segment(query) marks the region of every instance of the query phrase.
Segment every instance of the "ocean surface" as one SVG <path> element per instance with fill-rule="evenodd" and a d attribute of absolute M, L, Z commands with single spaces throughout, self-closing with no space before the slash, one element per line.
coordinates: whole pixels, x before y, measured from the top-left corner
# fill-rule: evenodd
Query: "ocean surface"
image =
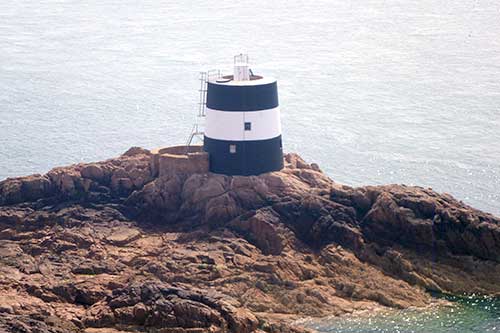
<path fill-rule="evenodd" d="M 381 0 L 353 1 L 320 0 L 316 1 L 285 0 L 223 1 L 38 0 L 0 1 L 0 178 L 47 172 L 52 167 L 78 162 L 100 160 L 118 155 L 131 146 L 154 147 L 185 143 L 196 117 L 200 71 L 217 68 L 230 72 L 234 53 L 249 53 L 253 72 L 278 77 L 285 151 L 300 153 L 307 161 L 316 162 L 336 181 L 352 185 L 399 183 L 420 185 L 449 193 L 480 209 L 500 215 L 500 2 L 496 0 L 448 1 L 441 0 L 401 1 Z"/>
<path fill-rule="evenodd" d="M 131 146 L 154 147 L 185 143 L 197 114 L 199 72 L 215 68 L 230 71 L 234 54 L 249 53 L 254 73 L 278 77 L 285 151 L 298 153 L 311 162 L 316 162 L 336 181 L 351 185 L 398 183 L 419 185 L 450 193 L 477 208 L 500 215 L 500 2 L 496 0 L 419 0 L 372 0 L 360 1 L 316 0 L 190 1 L 70 0 L 0 1 L 0 179 L 47 171 L 53 167 L 77 162 L 102 160 L 120 154 Z M 434 326 L 419 326 L 421 315 L 404 312 L 387 315 L 389 322 L 377 318 L 381 331 L 364 319 L 357 324 L 325 321 L 317 328 L 326 332 L 371 332 L 394 332 L 394 324 L 403 327 L 400 331 L 465 332 L 484 332 L 492 327 L 498 330 L 499 314 L 467 308 L 449 330 L 446 321 L 432 315 Z M 486 301 L 486 306 L 496 306 L 494 301 Z"/>
<path fill-rule="evenodd" d="M 447 300 L 451 303 L 443 306 L 432 306 L 425 310 L 419 309 L 391 310 L 368 313 L 361 313 L 317 321 L 305 322 L 306 326 L 316 330 L 320 333 L 332 333 L 336 332 L 345 333 L 459 333 L 496 333 L 500 331 L 500 299 L 475 296 L 471 295 L 463 297 L 443 296 L 438 296 Z"/>

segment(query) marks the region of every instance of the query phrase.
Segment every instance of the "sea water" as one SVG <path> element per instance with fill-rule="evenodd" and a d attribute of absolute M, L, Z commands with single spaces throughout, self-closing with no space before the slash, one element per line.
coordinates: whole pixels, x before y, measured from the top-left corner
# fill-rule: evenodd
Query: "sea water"
<path fill-rule="evenodd" d="M 425 186 L 449 193 L 475 207 L 499 215 L 500 209 L 500 2 L 496 0 L 397 0 L 338 1 L 334 0 L 173 1 L 89 0 L 21 0 L 0 2 L 0 179 L 34 173 L 44 173 L 52 167 L 85 161 L 95 161 L 118 155 L 131 146 L 156 147 L 185 143 L 195 122 L 198 105 L 199 72 L 214 68 L 230 71 L 234 54 L 248 53 L 254 73 L 274 76 L 278 79 L 285 151 L 297 152 L 310 162 L 317 162 L 325 172 L 338 182 L 356 186 L 370 184 L 400 183 Z M 467 312 L 464 318 L 475 317 L 498 326 L 498 318 L 482 317 L 483 312 Z M 333 330 L 349 332 L 348 327 L 332 323 Z M 410 314 L 405 313 L 396 320 L 404 322 Z"/>
<path fill-rule="evenodd" d="M 453 333 L 457 332 L 466 333 L 480 332 L 485 333 L 493 333 L 500 332 L 500 299 L 471 295 L 462 297 L 450 296 L 440 296 L 451 303 L 444 305 L 433 305 L 426 309 L 384 310 L 368 313 L 361 313 L 316 321 L 306 322 L 306 326 L 316 330 L 320 333 L 331 333 L 335 332 L 350 333 L 421 333 L 425 332 L 440 333 Z"/>
<path fill-rule="evenodd" d="M 22 0 L 0 2 L 0 178 L 47 172 L 52 167 L 76 162 L 101 160 L 121 153 L 131 146 L 154 147 L 185 143 L 196 119 L 198 96 L 198 72 L 213 68 L 230 71 L 234 54 L 248 52 L 255 73 L 278 77 L 285 150 L 299 153 L 310 162 L 316 162 L 336 181 L 352 185 L 395 183 L 415 184 L 450 193 L 476 207 L 500 215 L 500 2 L 496 0 L 447 1 L 443 0 L 402 1 L 397 0 L 338 1 L 334 0 L 172 1 L 88 0 Z"/>

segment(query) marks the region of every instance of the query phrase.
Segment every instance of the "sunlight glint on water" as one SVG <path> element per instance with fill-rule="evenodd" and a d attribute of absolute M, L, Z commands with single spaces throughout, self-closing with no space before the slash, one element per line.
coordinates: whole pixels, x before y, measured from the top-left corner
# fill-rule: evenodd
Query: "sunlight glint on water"
<path fill-rule="evenodd" d="M 463 298 L 453 297 L 448 297 L 453 303 L 449 306 L 434 306 L 424 310 L 390 310 L 372 314 L 363 314 L 310 322 L 308 326 L 317 330 L 321 333 L 333 332 L 346 333 L 419 333 L 425 332 L 442 333 L 450 333 L 454 332 L 471 333 L 475 332 L 479 333 L 500 332 L 500 300 L 496 299 L 471 296 Z"/>

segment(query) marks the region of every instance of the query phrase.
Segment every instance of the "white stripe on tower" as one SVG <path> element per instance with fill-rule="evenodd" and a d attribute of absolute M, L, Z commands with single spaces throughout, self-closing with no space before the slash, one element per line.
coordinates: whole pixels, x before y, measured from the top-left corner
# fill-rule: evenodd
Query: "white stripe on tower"
<path fill-rule="evenodd" d="M 215 110 L 208 108 L 206 110 L 206 130 L 205 135 L 213 139 L 237 141 L 267 140 L 281 135 L 280 109 L 277 106 L 276 108 L 256 111 L 225 111 Z M 245 123 L 250 123 L 251 129 L 245 131 Z"/>

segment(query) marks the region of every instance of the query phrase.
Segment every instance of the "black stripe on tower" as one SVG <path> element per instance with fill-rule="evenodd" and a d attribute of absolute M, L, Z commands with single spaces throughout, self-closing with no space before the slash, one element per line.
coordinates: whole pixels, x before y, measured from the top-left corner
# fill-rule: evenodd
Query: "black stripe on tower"
<path fill-rule="evenodd" d="M 270 109 L 274 108 L 278 106 L 278 99 L 277 82 L 275 81 L 267 84 L 255 85 L 243 85 L 239 86 L 235 85 L 227 85 L 208 82 L 207 99 L 206 106 L 211 109 L 226 111 L 256 111 Z"/>
<path fill-rule="evenodd" d="M 231 175 L 241 175 L 243 176 L 256 175 L 268 172 L 281 170 L 284 165 L 282 147 L 282 141 L 281 136 L 266 140 L 246 141 L 230 141 L 213 139 L 205 136 L 204 141 L 204 150 L 209 153 L 210 163 L 210 171 L 216 173 Z M 234 150 L 231 149 L 230 145 L 234 145 Z"/>

